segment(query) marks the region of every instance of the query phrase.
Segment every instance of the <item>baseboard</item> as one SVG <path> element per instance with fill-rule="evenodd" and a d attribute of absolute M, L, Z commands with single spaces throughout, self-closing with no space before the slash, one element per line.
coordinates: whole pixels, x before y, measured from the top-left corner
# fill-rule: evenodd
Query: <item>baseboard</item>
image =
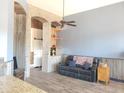
<path fill-rule="evenodd" d="M 124 80 L 114 79 L 116 78 L 110 78 L 111 80 L 124 83 Z"/>

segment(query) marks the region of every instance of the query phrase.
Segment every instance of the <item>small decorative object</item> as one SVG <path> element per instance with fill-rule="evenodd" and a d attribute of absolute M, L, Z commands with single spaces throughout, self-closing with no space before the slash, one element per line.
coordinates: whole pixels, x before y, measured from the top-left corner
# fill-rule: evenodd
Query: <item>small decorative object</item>
<path fill-rule="evenodd" d="M 56 54 L 56 46 L 54 45 L 52 45 L 50 52 L 51 57 L 52 56 L 55 56 Z"/>

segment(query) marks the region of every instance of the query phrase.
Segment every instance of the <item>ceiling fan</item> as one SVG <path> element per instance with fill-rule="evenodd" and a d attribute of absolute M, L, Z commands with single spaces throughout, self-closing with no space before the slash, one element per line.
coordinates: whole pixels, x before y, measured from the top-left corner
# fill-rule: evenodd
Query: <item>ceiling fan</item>
<path fill-rule="evenodd" d="M 53 27 L 58 27 L 59 25 L 62 29 L 64 26 L 65 25 L 74 26 L 75 28 L 76 24 L 75 23 L 77 22 L 73 21 L 65 21 L 64 16 L 65 16 L 64 12 L 65 14 L 65 0 L 63 0 L 63 16 L 61 21 L 60 22 L 56 21 L 53 21 L 52 24 Z"/>

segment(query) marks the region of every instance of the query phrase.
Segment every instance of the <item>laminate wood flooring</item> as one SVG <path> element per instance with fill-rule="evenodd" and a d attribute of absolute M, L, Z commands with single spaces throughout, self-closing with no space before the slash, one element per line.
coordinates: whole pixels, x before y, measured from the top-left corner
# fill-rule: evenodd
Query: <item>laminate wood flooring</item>
<path fill-rule="evenodd" d="M 124 93 L 124 83 L 117 82 L 113 81 L 110 81 L 110 84 L 106 86 L 106 85 L 98 83 L 94 83 L 81 80 L 76 79 L 61 75 L 57 73 L 45 73 L 40 70 L 35 68 L 31 70 L 31 77 L 25 81 L 27 81 L 27 82 L 32 84 L 33 85 L 37 86 L 37 87 L 42 89 L 46 91 L 48 93 Z"/>

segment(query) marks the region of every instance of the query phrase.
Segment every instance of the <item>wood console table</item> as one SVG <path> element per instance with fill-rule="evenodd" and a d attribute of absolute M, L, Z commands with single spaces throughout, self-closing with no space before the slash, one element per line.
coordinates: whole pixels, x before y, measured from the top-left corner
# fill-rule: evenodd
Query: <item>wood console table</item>
<path fill-rule="evenodd" d="M 106 67 L 99 66 L 98 69 L 98 81 L 104 81 L 106 85 L 109 83 L 110 78 L 109 73 L 110 75 L 110 70 L 108 66 Z"/>

